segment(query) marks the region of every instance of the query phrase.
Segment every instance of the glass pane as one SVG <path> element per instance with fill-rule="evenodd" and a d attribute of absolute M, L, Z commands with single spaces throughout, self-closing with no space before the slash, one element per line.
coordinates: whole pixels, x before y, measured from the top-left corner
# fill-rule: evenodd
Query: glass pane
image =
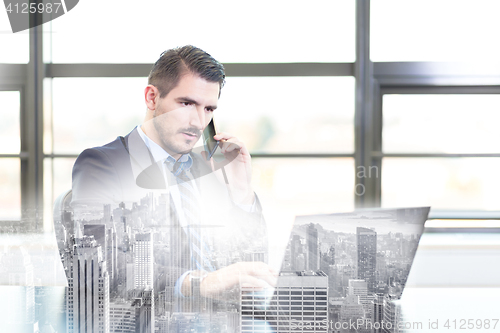
<path fill-rule="evenodd" d="M 53 153 L 53 135 L 52 128 L 53 124 L 52 119 L 52 87 L 53 79 L 43 79 L 43 120 L 44 124 L 43 133 L 43 150 L 45 154 L 49 154 Z"/>
<path fill-rule="evenodd" d="M 44 226 L 46 231 L 49 231 L 53 229 L 53 205 L 58 196 L 72 188 L 72 169 L 76 158 L 46 158 L 44 161 Z"/>
<path fill-rule="evenodd" d="M 219 107 L 214 115 L 218 129 L 238 136 L 247 146 L 251 152 L 284 153 L 352 153 L 354 149 L 354 100 L 355 80 L 351 77 L 265 77 L 256 78 L 229 77 L 222 91 Z"/>
<path fill-rule="evenodd" d="M 21 220 L 21 201 L 20 178 L 20 158 L 0 158 L 0 220 Z"/>
<path fill-rule="evenodd" d="M 4 9 L 6 7 L 0 9 L 0 45 L 2 45 L 2 52 L 0 52 L 0 63 L 18 63 L 25 64 L 29 62 L 29 31 L 24 31 L 13 34 L 12 31 L 7 13 Z"/>
<path fill-rule="evenodd" d="M 475 1 L 473 5 L 470 1 L 460 0 L 426 0 L 412 1 L 390 0 L 376 0 L 371 2 L 371 61 L 478 61 L 491 60 L 496 62 L 500 54 L 500 45 L 496 42 L 500 24 L 498 17 L 500 10 L 500 2 L 496 0 L 487 0 Z"/>
<path fill-rule="evenodd" d="M 113 140 L 118 136 L 128 134 L 134 127 L 142 122 L 146 109 L 144 102 L 143 92 L 147 84 L 146 78 L 61 78 L 53 80 L 53 95 L 52 99 L 53 105 L 53 141 L 54 153 L 78 153 L 87 148 L 95 146 L 100 146 Z"/>
<path fill-rule="evenodd" d="M 20 154 L 20 93 L 17 91 L 0 91 L 0 111 L 2 120 L 0 123 L 0 154 Z"/>
<path fill-rule="evenodd" d="M 254 188 L 262 204 L 266 219 L 270 224 L 281 227 L 293 222 L 295 215 L 319 214 L 353 210 L 354 206 L 354 160 L 350 158 L 330 158 L 326 159 L 310 158 L 252 158 Z"/>
<path fill-rule="evenodd" d="M 433 209 L 459 209 L 498 210 L 498 190 L 500 186 L 500 178 L 496 177 L 497 172 L 500 168 L 500 158 L 384 158 L 382 168 L 382 205 L 388 207 L 431 205 Z"/>
<path fill-rule="evenodd" d="M 498 144 L 500 140 L 500 132 L 497 125 L 500 121 L 500 95 L 383 95 L 383 152 L 420 152 L 443 153 L 498 153 Z"/>
<path fill-rule="evenodd" d="M 244 3 L 228 0 L 200 1 L 168 1 L 152 0 L 142 1 L 140 5 L 131 1 L 109 1 L 87 0 L 81 2 L 63 18 L 52 21 L 52 60 L 56 63 L 153 63 L 165 49 L 188 44 L 200 47 L 222 62 L 353 62 L 355 58 L 355 2 L 351 0 L 316 0 L 295 5 L 291 2 L 258 0 Z"/>

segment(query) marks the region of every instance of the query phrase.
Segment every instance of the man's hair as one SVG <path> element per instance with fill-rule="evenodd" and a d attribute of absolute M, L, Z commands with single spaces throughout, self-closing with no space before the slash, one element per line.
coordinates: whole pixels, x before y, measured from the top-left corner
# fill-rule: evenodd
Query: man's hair
<path fill-rule="evenodd" d="M 177 86 L 182 76 L 189 73 L 193 73 L 210 82 L 219 82 L 219 93 L 225 82 L 225 74 L 223 65 L 213 58 L 211 55 L 200 49 L 191 45 L 180 47 L 164 51 L 154 65 L 148 77 L 148 84 L 155 86 L 159 90 L 161 98 L 165 97 L 169 92 Z"/>

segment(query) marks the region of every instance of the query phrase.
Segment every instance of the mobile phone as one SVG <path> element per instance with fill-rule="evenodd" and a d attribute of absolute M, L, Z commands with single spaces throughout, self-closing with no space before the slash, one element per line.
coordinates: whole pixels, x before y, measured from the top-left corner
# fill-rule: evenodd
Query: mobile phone
<path fill-rule="evenodd" d="M 213 138 L 216 134 L 216 131 L 214 123 L 213 118 L 212 118 L 208 125 L 205 128 L 203 132 L 203 139 L 205 151 L 207 152 L 207 160 L 209 160 L 214 154 L 219 144 L 219 141 L 217 141 Z"/>

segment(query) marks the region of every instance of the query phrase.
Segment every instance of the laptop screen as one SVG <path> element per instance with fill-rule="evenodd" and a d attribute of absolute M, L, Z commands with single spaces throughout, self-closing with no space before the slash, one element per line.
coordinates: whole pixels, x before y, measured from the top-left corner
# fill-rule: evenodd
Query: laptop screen
<path fill-rule="evenodd" d="M 270 325 L 290 330 L 301 328 L 320 332 L 329 330 L 330 325 L 341 325 L 361 322 L 380 326 L 388 317 L 397 318 L 397 301 L 402 295 L 429 212 L 429 207 L 360 210 L 348 213 L 300 216 L 296 217 L 289 239 L 273 299 L 267 302 L 266 311 L 275 314 Z"/>

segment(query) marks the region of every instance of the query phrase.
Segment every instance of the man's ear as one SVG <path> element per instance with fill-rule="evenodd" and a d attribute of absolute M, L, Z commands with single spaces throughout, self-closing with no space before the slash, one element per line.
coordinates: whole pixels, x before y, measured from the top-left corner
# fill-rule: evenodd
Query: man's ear
<path fill-rule="evenodd" d="M 145 97 L 145 101 L 146 105 L 149 110 L 155 110 L 159 97 L 160 99 L 160 94 L 158 90 L 155 86 L 151 85 L 148 85 L 145 89 L 144 93 Z"/>

